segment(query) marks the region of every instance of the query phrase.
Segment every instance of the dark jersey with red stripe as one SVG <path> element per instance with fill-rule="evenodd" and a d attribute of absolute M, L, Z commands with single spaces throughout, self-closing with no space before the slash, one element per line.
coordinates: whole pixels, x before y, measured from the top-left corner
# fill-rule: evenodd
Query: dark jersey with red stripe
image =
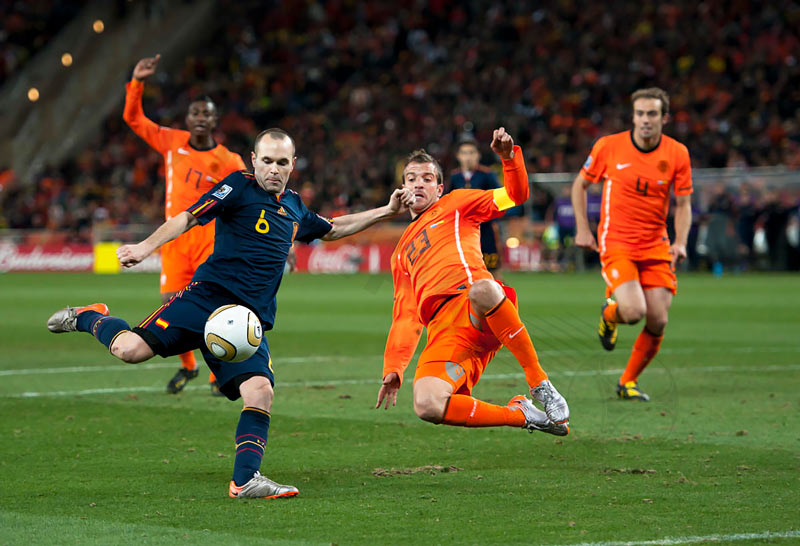
<path fill-rule="evenodd" d="M 217 283 L 236 296 L 256 313 L 264 324 L 264 329 L 271 329 L 275 320 L 276 303 L 275 297 L 281 282 L 284 266 L 293 241 L 310 242 L 327 234 L 333 226 L 329 221 L 308 210 L 297 193 L 288 189 L 278 196 L 268 193 L 259 186 L 253 174 L 245 171 L 237 171 L 226 177 L 187 209 L 203 225 L 216 218 L 215 240 L 213 253 L 197 270 L 192 280 Z"/>

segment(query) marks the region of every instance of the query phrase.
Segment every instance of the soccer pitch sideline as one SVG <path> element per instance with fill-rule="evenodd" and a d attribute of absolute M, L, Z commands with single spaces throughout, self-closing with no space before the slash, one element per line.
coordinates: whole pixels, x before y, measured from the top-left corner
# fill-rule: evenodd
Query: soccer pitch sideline
<path fill-rule="evenodd" d="M 278 297 L 277 329 L 268 333 L 277 379 L 270 439 L 261 472 L 300 489 L 300 497 L 279 501 L 229 499 L 226 494 L 233 461 L 233 437 L 241 404 L 210 396 L 203 371 L 181 395 L 166 395 L 163 389 L 178 365 L 177 359 L 154 359 L 137 367 L 118 362 L 87 334 L 51 335 L 44 325 L 51 312 L 63 306 L 105 301 L 115 314 L 137 323 L 158 305 L 156 275 L 0 275 L 1 340 L 0 388 L 2 501 L 0 505 L 0 544 L 330 544 L 700 544 L 800 543 L 800 275 L 682 276 L 661 353 L 640 380 L 653 402 L 635 403 L 615 400 L 614 385 L 640 327 L 623 327 L 614 353 L 602 351 L 595 334 L 604 289 L 598 273 L 579 275 L 507 275 L 520 296 L 520 308 L 546 370 L 570 403 L 572 432 L 564 439 L 512 429 L 464 429 L 430 425 L 413 416 L 409 373 L 395 409 L 374 410 L 393 295 L 389 276 L 288 276 Z M 497 404 L 526 391 L 520 367 L 505 349 L 488 368 L 475 394 Z"/>

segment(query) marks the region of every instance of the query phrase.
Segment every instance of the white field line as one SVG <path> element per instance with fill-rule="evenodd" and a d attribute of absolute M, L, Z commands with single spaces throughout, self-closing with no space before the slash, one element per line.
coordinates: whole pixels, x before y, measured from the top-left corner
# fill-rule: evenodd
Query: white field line
<path fill-rule="evenodd" d="M 66 391 L 23 392 L 19 393 L 0 393 L 0 398 L 31 398 L 48 397 L 147 392 L 164 392 L 164 386 L 134 386 L 128 387 L 102 388 Z M 716 373 L 744 372 L 749 373 L 782 372 L 800 370 L 800 364 L 777 365 L 740 367 L 728 366 L 714 366 L 683 368 L 656 368 L 647 370 L 649 374 L 681 372 Z M 380 378 L 371 379 L 329 380 L 290 382 L 276 381 L 276 388 L 309 388 L 330 387 L 352 385 L 380 385 Z M 585 377 L 618 375 L 622 373 L 623 369 L 612 369 L 608 370 L 570 370 L 554 371 L 548 374 L 552 376 L 577 377 Z M 523 375 L 521 371 L 517 373 L 485 374 L 480 379 L 486 381 L 512 379 L 521 379 Z M 206 385 L 187 386 L 184 390 L 193 390 L 208 389 Z"/>
<path fill-rule="evenodd" d="M 661 539 L 638 541 L 620 541 L 598 542 L 589 542 L 566 545 L 561 546 L 667 546 L 689 544 L 704 543 L 744 541 L 750 541 L 768 539 L 781 539 L 796 538 L 800 537 L 800 531 L 796 530 L 789 530 L 791 531 L 773 532 L 769 531 L 757 533 L 747 533 L 723 535 L 718 534 L 702 536 L 668 537 Z"/>
<path fill-rule="evenodd" d="M 130 365 L 119 364 L 107 366 L 82 366 L 0 370 L 0 376 L 39 375 L 66 373 L 108 372 L 161 369 L 170 369 L 181 365 L 177 362 L 166 361 L 153 363 Z M 384 355 L 360 356 L 337 356 L 282 357 L 274 359 L 276 364 L 290 364 L 360 360 L 381 362 Z M 783 348 L 769 347 L 762 348 L 750 347 L 742 347 L 725 350 L 726 352 L 736 354 L 752 354 L 756 353 L 773 354 L 783 354 L 800 353 L 800 347 L 787 347 Z M 567 349 L 563 350 L 545 350 L 537 351 L 538 356 L 551 357 L 594 354 L 607 354 L 599 349 Z M 665 348 L 659 351 L 659 355 L 706 353 L 715 349 L 698 348 L 676 349 Z M 733 371 L 744 368 L 721 367 L 717 370 L 708 371 Z M 603 372 L 581 373 L 585 375 L 603 374 Z M 606 370 L 610 372 L 619 373 L 619 370 Z M 564 375 L 570 375 L 570 372 L 559 372 Z M 671 368 L 677 371 L 681 368 Z"/>

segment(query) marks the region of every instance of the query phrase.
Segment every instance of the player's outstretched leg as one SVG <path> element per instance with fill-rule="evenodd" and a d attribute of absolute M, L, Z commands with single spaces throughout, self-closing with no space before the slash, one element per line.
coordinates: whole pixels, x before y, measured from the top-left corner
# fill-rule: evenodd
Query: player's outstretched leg
<path fill-rule="evenodd" d="M 101 343 L 108 348 L 112 355 L 127 363 L 138 363 L 149 359 L 154 355 L 153 351 L 139 335 L 131 332 L 129 324 L 123 319 L 109 315 L 109 309 L 105 304 L 100 303 L 87 306 L 74 308 L 68 307 L 55 312 L 48 320 L 47 326 L 52 333 L 59 333 L 79 331 L 90 333 Z"/>
<path fill-rule="evenodd" d="M 569 419 L 569 409 L 565 399 L 548 380 L 548 376 L 540 366 L 534 346 L 525 326 L 522 322 L 516 307 L 497 282 L 491 280 L 483 279 L 475 282 L 470 289 L 469 296 L 471 306 L 485 317 L 486 322 L 499 341 L 510 350 L 523 368 L 532 397 L 540 402 L 550 420 L 557 424 L 566 424 Z"/>
<path fill-rule="evenodd" d="M 295 486 L 279 484 L 260 474 L 259 470 L 266 447 L 270 422 L 270 414 L 268 410 L 271 406 L 273 396 L 272 385 L 265 376 L 254 376 L 244 381 L 239 388 L 245 405 L 237 427 L 235 441 L 236 453 L 232 480 L 229 485 L 229 497 L 234 498 L 279 498 L 296 496 L 299 492 Z"/>
<path fill-rule="evenodd" d="M 617 313 L 618 303 L 610 298 L 608 298 L 601 308 L 601 317 L 598 328 L 598 336 L 603 347 L 608 351 L 612 351 L 615 347 L 617 341 L 618 331 L 617 325 L 619 321 L 619 317 Z"/>

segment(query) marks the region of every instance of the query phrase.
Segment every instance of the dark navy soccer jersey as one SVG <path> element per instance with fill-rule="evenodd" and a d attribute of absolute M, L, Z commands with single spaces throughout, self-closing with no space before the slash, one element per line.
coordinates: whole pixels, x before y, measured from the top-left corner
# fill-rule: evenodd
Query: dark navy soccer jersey
<path fill-rule="evenodd" d="M 214 250 L 210 257 L 197 269 L 192 280 L 217 283 L 258 314 L 266 329 L 271 329 L 275 320 L 276 303 L 275 297 L 281 282 L 286 260 L 293 241 L 310 242 L 327 234 L 333 227 L 329 221 L 308 210 L 297 193 L 287 189 L 279 197 L 269 193 L 259 186 L 253 174 L 245 171 L 236 171 L 222 180 L 187 210 L 203 225 L 216 218 Z"/>

